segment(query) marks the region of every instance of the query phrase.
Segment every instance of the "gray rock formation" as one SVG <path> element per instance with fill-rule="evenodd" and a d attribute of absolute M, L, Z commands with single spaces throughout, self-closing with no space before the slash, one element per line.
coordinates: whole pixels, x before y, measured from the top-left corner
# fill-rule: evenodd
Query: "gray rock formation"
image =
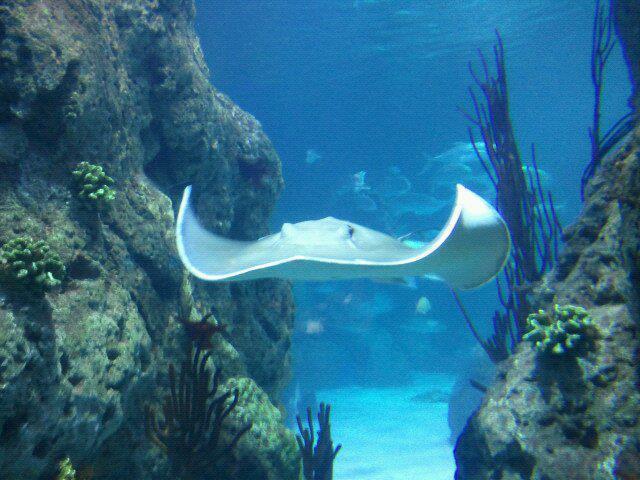
<path fill-rule="evenodd" d="M 638 316 L 640 277 L 640 127 L 624 140 L 619 150 L 607 156 L 587 188 L 585 203 L 578 221 L 564 232 L 565 245 L 557 270 L 548 276 L 538 290 L 538 303 L 546 308 L 554 303 L 580 305 L 587 308 L 600 334 L 595 352 L 585 357 L 571 360 L 542 361 L 530 342 L 523 342 L 514 354 L 500 366 L 496 381 L 489 389 L 480 408 L 469 421 L 456 446 L 457 479 L 611 480 L 615 478 L 628 480 L 640 478 L 640 350 Z M 637 91 L 640 60 L 638 2 L 620 0 L 614 2 L 617 25 Z"/>
<path fill-rule="evenodd" d="M 640 108 L 640 64 L 638 60 L 640 57 L 640 23 L 637 18 L 640 18 L 640 3 L 633 0 L 611 0 L 611 12 L 613 16 L 617 36 L 622 45 L 624 56 L 628 66 L 633 86 L 633 92 L 630 103 L 636 111 Z"/>
<path fill-rule="evenodd" d="M 218 320 L 228 326 L 227 333 L 214 338 L 213 359 L 232 383 L 244 385 L 240 406 L 231 415 L 254 421 L 254 428 L 242 438 L 236 452 L 253 468 L 243 478 L 288 480 L 297 477 L 297 453 L 292 435 L 282 427 L 279 411 L 272 405 L 287 379 L 293 306 L 289 284 L 275 280 L 217 287 L 189 281 L 176 254 L 173 233 L 174 210 L 183 186 L 192 182 L 199 193 L 196 210 L 211 229 L 238 238 L 257 238 L 267 232 L 267 219 L 283 186 L 279 159 L 257 121 L 208 84 L 209 74 L 193 29 L 193 0 L 8 0 L 0 3 L 0 245 L 20 234 L 46 240 L 63 260 L 68 274 L 61 285 L 40 298 L 16 299 L 6 284 L 0 287 L 0 477 L 10 479 L 34 479 L 51 474 L 59 457 L 69 455 L 77 467 L 90 466 L 100 478 L 168 478 L 168 468 L 159 451 L 144 437 L 143 403 L 156 401 L 165 394 L 167 363 L 182 361 L 188 340 L 178 319 L 196 319 L 213 308 Z M 79 200 L 71 172 L 81 160 L 102 166 L 115 181 L 116 198 L 100 211 Z"/>

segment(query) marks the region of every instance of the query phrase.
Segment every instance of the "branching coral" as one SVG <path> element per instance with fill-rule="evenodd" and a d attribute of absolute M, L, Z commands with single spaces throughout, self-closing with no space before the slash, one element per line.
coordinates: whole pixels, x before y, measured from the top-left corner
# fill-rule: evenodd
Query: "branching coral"
<path fill-rule="evenodd" d="M 79 191 L 78 195 L 82 199 L 92 203 L 99 208 L 104 207 L 106 203 L 111 202 L 115 197 L 115 190 L 110 187 L 115 183 L 113 179 L 106 174 L 101 166 L 88 163 L 85 160 L 77 165 L 76 169 L 72 173 L 77 183 Z"/>
<path fill-rule="evenodd" d="M 0 279 L 13 290 L 38 296 L 60 284 L 65 274 L 65 268 L 59 256 L 51 250 L 49 245 L 41 239 L 37 241 L 27 236 L 21 236 L 6 242 L 0 249 Z"/>
<path fill-rule="evenodd" d="M 303 475 L 305 480 L 332 480 L 333 476 L 333 463 L 336 456 L 342 447 L 340 444 L 334 449 L 331 436 L 330 423 L 330 405 L 326 405 L 321 402 L 318 414 L 319 431 L 317 443 L 314 448 L 314 430 L 311 409 L 307 408 L 307 416 L 308 428 L 304 428 L 301 420 L 299 416 L 296 417 L 300 434 L 296 436 L 297 441 L 300 449 L 303 465 Z"/>
<path fill-rule="evenodd" d="M 159 421 L 153 409 L 148 404 L 145 409 L 147 436 L 168 455 L 175 473 L 182 476 L 193 477 L 215 470 L 227 460 L 238 441 L 253 426 L 250 422 L 232 435 L 226 445 L 222 445 L 224 427 L 223 422 L 238 404 L 239 390 L 218 394 L 221 376 L 220 368 L 216 368 L 213 377 L 213 384 L 210 389 L 210 377 L 207 371 L 206 365 L 210 357 L 210 352 L 203 353 L 199 345 L 193 354 L 189 353 L 189 359 L 183 363 L 178 380 L 173 365 L 169 365 L 170 394 L 166 396 L 163 406 L 164 419 Z"/>
<path fill-rule="evenodd" d="M 556 304 L 552 312 L 541 310 L 528 316 L 527 321 L 529 330 L 522 339 L 533 342 L 537 351 L 546 355 L 569 356 L 582 357 L 595 348 L 594 342 L 598 335 L 596 327 L 592 323 L 588 313 L 583 307 L 569 305 L 561 306 Z"/>
<path fill-rule="evenodd" d="M 76 480 L 76 472 L 72 465 L 71 460 L 67 457 L 59 462 L 58 469 L 59 467 L 58 474 L 55 480 Z"/>

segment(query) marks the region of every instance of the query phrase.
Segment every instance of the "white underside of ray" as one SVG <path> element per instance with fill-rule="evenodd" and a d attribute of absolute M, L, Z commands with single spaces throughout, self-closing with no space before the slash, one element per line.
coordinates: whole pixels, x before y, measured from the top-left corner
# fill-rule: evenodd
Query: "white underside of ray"
<path fill-rule="evenodd" d="M 361 278 L 386 279 L 413 276 L 426 276 L 439 279 L 456 288 L 467 289 L 482 285 L 496 276 L 504 265 L 509 254 L 510 242 L 508 230 L 503 220 L 490 204 L 461 185 L 457 185 L 455 204 L 447 222 L 435 239 L 420 249 L 411 248 L 398 239 L 353 223 L 329 217 L 323 219 L 283 225 L 281 231 L 254 241 L 238 241 L 225 238 L 209 232 L 199 223 L 191 203 L 191 186 L 185 189 L 179 211 L 176 226 L 177 247 L 181 259 L 188 270 L 197 277 L 209 281 L 236 281 L 266 278 L 283 278 L 293 280 L 327 280 Z"/>

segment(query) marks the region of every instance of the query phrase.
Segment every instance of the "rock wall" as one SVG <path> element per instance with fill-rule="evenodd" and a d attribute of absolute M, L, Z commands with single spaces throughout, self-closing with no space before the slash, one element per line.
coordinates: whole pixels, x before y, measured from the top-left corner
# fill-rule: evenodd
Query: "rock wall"
<path fill-rule="evenodd" d="M 573 362 L 540 363 L 530 342 L 523 342 L 514 354 L 500 366 L 497 378 L 488 391 L 479 410 L 472 416 L 456 445 L 457 479 L 614 480 L 640 479 L 640 349 L 638 308 L 640 299 L 640 128 L 636 128 L 622 143 L 620 148 L 603 160 L 601 167 L 587 187 L 584 206 L 577 222 L 563 232 L 565 244 L 557 269 L 538 287 L 537 304 L 549 309 L 554 303 L 580 305 L 587 308 L 600 334 L 595 353 Z M 614 5 L 619 31 L 638 31 L 640 15 L 626 17 L 632 9 L 638 10 L 638 2 L 619 0 Z M 623 44 L 637 92 L 640 55 L 637 32 L 635 39 L 623 34 Z"/>
<path fill-rule="evenodd" d="M 143 405 L 165 394 L 167 363 L 182 361 L 188 341 L 178 318 L 196 319 L 212 309 L 228 331 L 214 340 L 213 361 L 246 388 L 238 412 L 257 412 L 253 428 L 240 442 L 237 453 L 254 466 L 242 478 L 286 480 L 297 477 L 297 455 L 293 436 L 283 429 L 279 411 L 272 406 L 287 379 L 293 306 L 289 284 L 275 280 L 231 285 L 209 285 L 188 279 L 174 247 L 174 212 L 184 186 L 193 183 L 198 194 L 196 206 L 203 223 L 215 231 L 238 238 L 256 238 L 267 233 L 267 219 L 283 186 L 279 159 L 257 121 L 208 84 L 209 74 L 193 29 L 194 9 L 193 0 L 8 0 L 0 3 L 0 246 L 19 234 L 46 240 L 60 256 L 68 271 L 63 283 L 40 299 L 23 300 L 12 297 L 6 285 L 0 285 L 0 471 L 4 479 L 49 478 L 60 456 L 70 455 L 75 465 L 93 467 L 96 478 L 169 478 L 165 460 L 144 436 Z M 71 172 L 81 160 L 102 166 L 115 181 L 116 199 L 102 211 L 91 210 L 78 199 Z"/>
<path fill-rule="evenodd" d="M 611 0 L 611 8 L 612 18 L 614 19 L 616 34 L 623 47 L 623 51 L 629 70 L 633 87 L 633 92 L 630 100 L 630 104 L 637 112 L 640 108 L 640 23 L 637 18 L 640 18 L 640 5 L 637 1 L 631 0 Z"/>

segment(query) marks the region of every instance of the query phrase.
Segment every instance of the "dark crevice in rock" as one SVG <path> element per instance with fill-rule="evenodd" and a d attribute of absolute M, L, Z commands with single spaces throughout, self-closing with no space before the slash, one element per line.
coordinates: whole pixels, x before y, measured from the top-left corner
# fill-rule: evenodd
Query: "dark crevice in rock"
<path fill-rule="evenodd" d="M 111 420 L 114 417 L 116 410 L 114 406 L 115 405 L 109 404 L 102 416 L 102 423 L 106 423 Z"/>
<path fill-rule="evenodd" d="M 154 183 L 158 185 L 165 194 L 171 193 L 170 190 L 173 190 L 174 195 L 179 189 L 173 187 L 177 182 L 176 178 L 171 173 L 171 164 L 173 160 L 173 156 L 166 146 L 162 142 L 158 152 L 153 159 L 144 166 L 144 171 L 147 177 L 151 179 Z"/>
<path fill-rule="evenodd" d="M 152 286 L 161 298 L 165 300 L 171 300 L 176 298 L 179 290 L 179 286 L 169 272 L 162 271 L 153 260 L 146 256 L 130 250 L 133 259 L 147 274 Z"/>
<path fill-rule="evenodd" d="M 522 445 L 515 441 L 507 445 L 505 448 L 496 459 L 498 463 L 507 466 L 505 470 L 514 472 L 520 475 L 523 480 L 532 478 L 532 474 L 535 466 L 535 458 L 531 455 L 523 450 Z"/>
<path fill-rule="evenodd" d="M 9 444 L 12 440 L 16 440 L 21 427 L 26 423 L 28 419 L 28 415 L 26 411 L 19 411 L 19 412 L 8 418 L 2 425 L 0 429 L 0 444 Z"/>
<path fill-rule="evenodd" d="M 166 64 L 161 59 L 160 55 L 154 51 L 149 51 L 142 62 L 143 68 L 141 71 L 142 75 L 147 79 L 152 87 L 158 86 L 167 79 L 167 75 L 165 71 Z"/>
<path fill-rule="evenodd" d="M 70 363 L 68 354 L 65 352 L 63 352 L 60 358 L 61 375 L 66 376 L 69 371 L 70 367 Z"/>
<path fill-rule="evenodd" d="M 113 361 L 119 357 L 120 353 L 119 349 L 117 348 L 108 348 L 106 353 L 109 360 L 109 361 Z"/>
<path fill-rule="evenodd" d="M 257 314 L 255 317 L 262 328 L 270 340 L 275 343 L 279 342 L 280 338 L 280 334 L 270 321 L 261 314 Z"/>
<path fill-rule="evenodd" d="M 71 94 L 78 88 L 80 71 L 80 61 L 72 60 L 67 65 L 65 73 L 57 87 L 51 90 L 43 90 L 38 93 L 30 112 L 24 123 L 24 131 L 31 142 L 48 150 L 57 145 L 59 139 L 65 131 L 65 107 L 69 102 Z"/>
<path fill-rule="evenodd" d="M 67 267 L 67 272 L 70 278 L 81 280 L 94 279 L 100 277 L 100 265 L 81 251 Z"/>
<path fill-rule="evenodd" d="M 537 358 L 534 374 L 539 386 L 543 399 L 549 403 L 556 392 L 560 393 L 564 399 L 572 405 L 574 400 L 583 399 L 588 390 L 586 383 L 583 378 L 583 374 L 579 364 L 575 358 L 543 358 Z"/>
<path fill-rule="evenodd" d="M 68 382 L 75 387 L 76 386 L 82 381 L 84 380 L 84 376 L 78 372 L 75 372 L 67 378 Z"/>
<path fill-rule="evenodd" d="M 30 65 L 33 59 L 33 54 L 31 50 L 28 46 L 24 45 L 19 45 L 16 52 L 18 61 L 21 65 Z"/>
<path fill-rule="evenodd" d="M 151 363 L 151 356 L 149 352 L 146 348 L 142 348 L 139 353 L 140 367 L 142 373 L 146 373 L 148 370 Z"/>
<path fill-rule="evenodd" d="M 268 163 L 262 159 L 258 159 L 255 163 L 251 163 L 250 163 L 241 159 L 237 161 L 240 175 L 243 180 L 250 183 L 254 187 L 259 187 L 262 181 L 265 176 L 273 175 L 273 172 L 270 171 L 270 167 Z"/>
<path fill-rule="evenodd" d="M 49 437 L 45 437 L 38 442 L 32 450 L 32 454 L 34 457 L 42 459 L 46 457 L 52 448 L 55 443 L 55 439 Z"/>
<path fill-rule="evenodd" d="M 0 163 L 0 167 L 2 170 L 2 175 L 0 175 L 0 191 L 6 188 L 1 184 L 4 182 L 8 182 L 12 184 L 16 184 L 19 178 L 19 174 L 20 170 L 18 165 L 9 163 Z M 1 104 L 0 106 L 0 122 L 2 122 L 1 114 Z M 0 96 L 2 95 L 0 92 Z M 0 102 L 1 103 L 1 97 Z"/>
<path fill-rule="evenodd" d="M 111 229 L 123 242 L 130 256 L 141 269 L 145 271 L 150 281 L 151 285 L 162 300 L 172 300 L 176 298 L 179 292 L 180 286 L 182 266 L 178 258 L 173 258 L 170 259 L 162 265 L 171 267 L 163 271 L 160 265 L 153 259 L 139 251 L 139 246 L 132 242 L 130 237 L 114 220 L 108 224 Z"/>
<path fill-rule="evenodd" d="M 37 343 L 42 340 L 43 334 L 41 326 L 36 325 L 31 322 L 27 322 L 25 325 L 24 334 L 26 339 L 33 343 Z"/>

